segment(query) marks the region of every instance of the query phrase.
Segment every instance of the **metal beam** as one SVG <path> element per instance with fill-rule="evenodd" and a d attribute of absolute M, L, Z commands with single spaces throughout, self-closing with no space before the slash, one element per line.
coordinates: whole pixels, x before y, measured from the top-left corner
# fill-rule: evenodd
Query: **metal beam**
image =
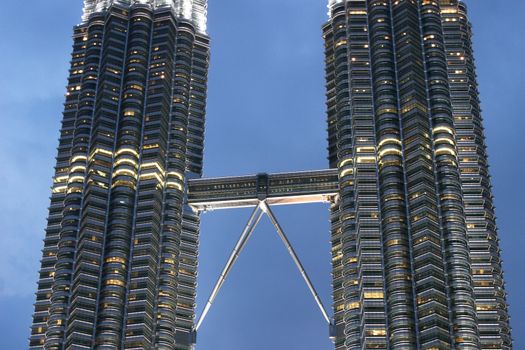
<path fill-rule="evenodd" d="M 197 332 L 207 315 L 211 307 L 224 283 L 240 254 L 246 245 L 255 228 L 260 221 L 264 212 L 262 208 L 262 201 L 254 210 L 250 217 L 229 258 L 207 302 L 203 312 L 198 321 L 193 332 Z"/>
<path fill-rule="evenodd" d="M 280 237 L 287 249 L 295 263 L 308 287 L 316 302 L 323 316 L 328 324 L 332 325 L 331 320 L 320 298 L 304 268 L 300 260 L 287 237 L 283 230 L 269 206 L 266 202 L 261 202 L 260 206 L 261 206 L 263 211 L 266 212 L 276 229 Z"/>

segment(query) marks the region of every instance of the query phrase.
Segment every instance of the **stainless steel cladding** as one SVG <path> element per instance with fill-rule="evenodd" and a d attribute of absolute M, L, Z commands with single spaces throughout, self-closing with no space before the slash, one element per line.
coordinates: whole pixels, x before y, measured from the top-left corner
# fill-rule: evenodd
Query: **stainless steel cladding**
<path fill-rule="evenodd" d="M 162 1 L 87 1 L 84 21 L 74 29 L 74 44 L 47 229 L 30 342 L 30 349 L 190 349 L 194 317 L 199 215 L 184 204 L 186 179 L 201 177 L 209 45 L 207 37 L 191 16 L 183 16 L 172 6 L 161 6 Z"/>
<path fill-rule="evenodd" d="M 512 349 L 490 183 L 471 45 L 471 31 L 464 2 L 455 0 L 348 0 L 329 2 L 330 20 L 325 26 L 327 99 L 330 165 L 340 171 L 340 199 L 332 208 L 333 280 L 337 349 Z"/>

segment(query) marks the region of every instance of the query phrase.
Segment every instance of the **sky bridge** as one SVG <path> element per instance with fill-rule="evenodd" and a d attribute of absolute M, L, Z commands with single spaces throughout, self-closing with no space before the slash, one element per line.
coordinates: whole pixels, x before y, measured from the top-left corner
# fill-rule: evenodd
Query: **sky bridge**
<path fill-rule="evenodd" d="M 201 212 L 222 209 L 249 207 L 255 208 L 251 215 L 210 295 L 203 311 L 190 335 L 191 343 L 196 344 L 196 335 L 238 258 L 264 214 L 268 216 L 298 269 L 320 310 L 330 329 L 330 338 L 334 341 L 337 334 L 337 328 L 332 318 L 323 304 L 313 284 L 292 245 L 271 208 L 275 205 L 287 205 L 311 203 L 327 203 L 334 202 L 339 192 L 339 178 L 337 169 L 269 174 L 261 173 L 256 175 L 210 178 L 188 180 L 187 199 L 188 203 L 194 210 Z"/>
<path fill-rule="evenodd" d="M 324 170 L 268 174 L 264 173 L 255 175 L 229 177 L 209 178 L 189 180 L 188 185 L 188 204 L 196 210 L 201 211 L 246 207 L 256 207 L 263 199 L 269 205 L 285 205 L 323 202 L 327 203 L 339 193 L 339 183 L 337 169 L 327 169 Z"/>

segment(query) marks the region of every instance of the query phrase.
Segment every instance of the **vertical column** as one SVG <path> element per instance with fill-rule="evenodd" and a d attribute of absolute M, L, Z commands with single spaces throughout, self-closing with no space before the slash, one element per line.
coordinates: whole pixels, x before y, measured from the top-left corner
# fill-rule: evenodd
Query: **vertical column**
<path fill-rule="evenodd" d="M 195 40 L 193 49 L 191 77 L 189 82 L 191 91 L 188 109 L 188 132 L 187 163 L 187 171 L 198 177 L 202 176 L 203 162 L 205 116 L 207 92 L 207 74 L 209 62 L 209 39 L 202 35 L 197 34 Z"/>
<path fill-rule="evenodd" d="M 183 176 L 180 172 L 171 172 L 169 166 L 169 147 L 171 140 L 170 132 L 171 128 L 169 123 L 166 130 L 167 141 L 166 148 L 167 155 L 161 164 L 162 168 L 165 169 L 166 180 L 163 197 L 163 207 L 160 245 L 161 245 L 158 263 L 158 273 L 156 301 L 155 330 L 153 341 L 157 349 L 172 349 L 175 341 L 175 329 L 174 325 L 176 304 L 176 291 L 177 287 L 176 266 L 178 262 L 178 256 L 180 241 L 179 235 L 181 218 L 176 206 L 181 201 L 179 193 Z M 176 58 L 176 32 L 172 26 L 172 19 L 168 13 L 156 13 L 155 20 L 154 38 L 151 67 L 162 66 L 164 70 L 174 71 L 174 62 L 167 63 L 165 59 L 170 56 Z M 154 150 L 161 146 L 157 140 L 150 140 L 147 147 Z M 171 76 L 172 82 L 178 80 L 172 73 Z M 157 88 L 156 83 L 152 87 L 153 91 Z M 169 101 L 172 109 L 173 101 Z M 173 86 L 169 87 L 173 93 Z"/>
<path fill-rule="evenodd" d="M 398 106 L 396 63 L 394 50 L 395 46 L 392 29 L 392 18 L 390 4 L 380 1 L 369 1 L 369 17 L 374 88 L 375 118 L 378 159 L 378 174 L 380 186 L 384 261 L 384 271 L 386 286 L 386 295 L 389 342 L 392 349 L 416 348 L 414 320 L 414 292 L 412 282 L 412 269 L 409 225 L 407 217 L 403 155 L 402 132 Z"/>
<path fill-rule="evenodd" d="M 361 348 L 387 349 L 386 327 L 386 315 L 383 255 L 383 237 L 381 227 L 381 210 L 379 200 L 379 187 L 376 140 L 375 116 L 370 45 L 370 27 L 368 7 L 368 1 L 347 1 L 347 22 L 349 74 L 349 83 L 351 128 L 353 152 L 354 183 L 356 216 L 356 257 L 349 256 L 343 263 L 346 269 L 358 268 L 359 308 L 361 323 Z M 355 292 L 351 286 L 351 293 Z"/>
<path fill-rule="evenodd" d="M 87 160 L 89 148 L 95 103 L 104 29 L 104 17 L 93 17 L 89 22 L 87 32 L 85 36 L 85 56 L 82 83 L 78 88 L 80 92 L 77 118 L 75 123 L 68 181 L 64 203 L 57 257 L 50 312 L 46 337 L 45 349 L 62 349 L 63 345 L 64 333 L 68 315 L 72 277 L 74 265 L 82 203 L 85 187 Z"/>
<path fill-rule="evenodd" d="M 189 349 L 191 345 L 190 333 L 192 332 L 195 315 L 195 304 L 197 281 L 198 251 L 200 216 L 188 206 L 184 204 L 183 209 L 181 240 L 178 271 L 179 278 L 177 292 L 176 333 L 176 349 Z M 201 34 L 196 34 L 192 49 L 191 64 L 191 74 L 188 82 L 190 89 L 187 110 L 188 119 L 187 130 L 186 169 L 186 179 L 200 177 L 202 176 L 204 141 L 204 130 L 208 63 L 209 57 L 209 39 Z M 180 50 L 185 50 L 183 45 Z"/>
<path fill-rule="evenodd" d="M 480 109 L 471 37 L 471 26 L 468 20 L 465 3 L 455 0 L 441 0 L 440 4 L 441 8 L 441 21 L 443 30 L 450 90 L 459 164 L 471 264 L 478 327 L 482 349 L 512 349 L 512 344 L 510 334 L 509 319 L 506 300 L 494 209 L 481 114 Z"/>
<path fill-rule="evenodd" d="M 98 305 L 98 299 L 104 242 L 106 238 L 106 229 L 108 216 L 112 166 L 118 121 L 119 108 L 125 52 L 126 34 L 128 25 L 127 16 L 122 16 L 120 11 L 109 11 L 105 20 L 104 37 L 102 44 L 100 73 L 98 79 L 95 107 L 87 167 L 87 175 L 83 201 L 73 280 L 71 303 L 67 327 L 65 349 L 71 349 L 93 343 Z"/>
<path fill-rule="evenodd" d="M 336 141 L 337 159 L 340 176 L 340 197 L 339 208 L 333 208 L 333 216 L 340 219 L 332 221 L 334 276 L 334 295 L 345 304 L 340 310 L 336 303 L 336 325 L 340 324 L 338 313 L 344 310 L 345 348 L 350 349 L 373 348 L 387 348 L 386 327 L 385 290 L 383 274 L 383 241 L 381 229 L 375 124 L 371 66 L 368 10 L 367 1 L 350 1 L 332 7 L 332 22 L 330 31 L 325 30 L 325 39 L 327 39 L 327 66 L 329 142 L 329 149 L 333 150 L 333 142 Z M 342 290 L 338 291 L 339 285 L 335 282 L 340 268 L 342 275 Z M 336 347 L 340 341 L 336 336 Z M 333 155 L 329 157 L 333 164 Z M 336 130 L 335 141 L 333 134 Z"/>
<path fill-rule="evenodd" d="M 429 108 L 432 130 L 434 167 L 437 181 L 438 202 L 440 207 L 442 232 L 443 236 L 445 264 L 448 282 L 448 296 L 451 301 L 449 306 L 453 333 L 453 347 L 459 349 L 479 349 L 479 341 L 473 296 L 468 246 L 466 232 L 462 196 L 457 159 L 457 152 L 448 83 L 448 76 L 441 24 L 440 8 L 438 2 L 421 2 L 420 7 L 420 15 L 426 75 Z"/>
<path fill-rule="evenodd" d="M 340 190 L 339 201 L 332 208 L 332 246 L 334 290 L 334 309 L 335 321 L 338 332 L 336 339 L 336 349 L 360 348 L 361 344 L 360 298 L 358 284 L 358 272 L 355 266 L 350 269 L 347 260 L 357 262 L 355 207 L 353 152 L 351 129 L 349 83 L 349 75 L 347 21 L 345 3 L 332 7 L 330 30 L 327 34 L 327 76 L 328 96 L 334 96 L 333 100 L 328 101 L 329 108 L 328 123 L 335 123 L 335 128 L 329 129 L 335 131 L 335 147 L 337 158 L 331 157 L 332 166 L 337 166 L 340 171 Z M 346 339 L 352 339 L 353 343 L 349 344 Z M 329 134 L 329 138 L 334 137 Z"/>
<path fill-rule="evenodd" d="M 161 233 L 161 251 L 159 277 L 159 291 L 156 296 L 157 302 L 157 318 L 156 323 L 157 335 L 155 341 L 155 348 L 175 348 L 180 341 L 179 332 L 177 328 L 177 317 L 179 309 L 182 305 L 179 301 L 179 286 L 181 282 L 180 269 L 181 260 L 180 253 L 183 248 L 183 225 L 182 208 L 184 199 L 186 158 L 188 134 L 188 113 L 190 94 L 192 47 L 193 47 L 194 33 L 191 26 L 183 22 L 178 25 L 177 33 L 170 33 L 169 42 L 173 41 L 174 47 L 170 54 L 175 58 L 175 62 L 168 68 L 173 71 L 172 82 L 172 98 L 170 102 L 170 123 L 167 130 L 168 139 L 167 148 L 167 155 L 164 165 L 166 169 L 166 186 L 164 194 L 163 219 Z M 167 17 L 162 20 L 167 24 Z M 164 41 L 169 40 L 166 35 Z"/>
<path fill-rule="evenodd" d="M 151 11 L 143 7 L 133 7 L 130 12 L 124 12 L 127 16 L 126 26 L 112 26 L 114 39 L 112 46 L 120 52 L 111 52 L 111 57 L 122 57 L 121 66 L 123 78 L 119 83 L 118 94 L 120 102 L 116 117 L 118 119 L 117 138 L 113 148 L 111 192 L 108 211 L 107 225 L 102 266 L 96 325 L 96 347 L 101 349 L 121 347 L 125 305 L 129 271 L 129 260 L 135 202 L 135 192 L 137 183 L 140 142 L 142 127 L 144 100 L 148 62 L 149 45 L 151 32 Z M 123 32 L 127 40 L 117 42 L 118 32 Z M 109 78 L 115 83 L 115 79 Z M 118 88 L 114 86 L 111 90 Z"/>
<path fill-rule="evenodd" d="M 428 113 L 426 87 L 418 4 L 414 1 L 399 1 L 391 4 L 396 53 L 398 101 L 401 114 L 402 145 L 404 156 L 405 180 L 405 190 L 407 198 L 410 227 L 410 253 L 412 264 L 412 282 L 417 305 L 415 325 L 411 325 L 412 330 L 411 341 L 416 341 L 419 347 L 429 348 L 436 347 L 440 349 L 449 347 L 449 336 L 446 332 L 448 321 L 446 282 L 443 264 L 442 245 L 436 189 L 436 180 L 433 168 L 432 140 L 430 132 L 431 128 Z"/>
<path fill-rule="evenodd" d="M 155 325 L 157 317 L 156 309 L 157 305 L 156 300 L 159 270 L 162 216 L 166 172 L 165 165 L 168 152 L 168 134 L 170 119 L 171 98 L 173 90 L 176 24 L 171 11 L 154 14 L 149 66 L 144 118 L 142 132 L 139 171 L 131 248 L 129 283 L 126 305 L 123 348 L 127 349 L 136 348 L 152 348 L 155 340 Z"/>
<path fill-rule="evenodd" d="M 74 41 L 70 72 L 68 81 L 64 111 L 58 149 L 58 153 L 49 211 L 39 280 L 30 339 L 29 349 L 43 349 L 48 325 L 52 288 L 55 275 L 55 266 L 57 259 L 60 225 L 63 219 L 63 205 L 67 192 L 67 186 L 69 175 L 75 123 L 79 106 L 80 89 L 85 66 L 86 33 L 87 29 L 84 25 L 75 28 L 73 37 Z M 59 319 L 54 322 L 61 322 Z"/>
<path fill-rule="evenodd" d="M 337 148 L 337 98 L 338 91 L 336 82 L 335 51 L 341 51 L 346 50 L 346 45 L 339 49 L 341 45 L 335 46 L 334 41 L 334 29 L 338 29 L 336 35 L 341 42 L 345 39 L 346 27 L 344 13 L 334 11 L 334 15 L 337 26 L 332 25 L 335 22 L 330 22 L 325 25 L 323 29 L 323 35 L 325 43 L 325 73 L 326 75 L 327 101 L 328 151 L 329 154 L 328 159 L 330 168 L 336 168 L 338 163 L 337 159 L 338 155 Z M 332 294 L 334 317 L 335 334 L 333 334 L 336 349 L 340 350 L 345 348 L 344 325 L 344 311 L 345 305 L 343 284 L 344 280 L 343 271 L 343 257 L 340 214 L 340 202 L 338 197 L 331 205 L 330 211 L 331 233 L 332 275 L 332 286 L 333 290 Z"/>

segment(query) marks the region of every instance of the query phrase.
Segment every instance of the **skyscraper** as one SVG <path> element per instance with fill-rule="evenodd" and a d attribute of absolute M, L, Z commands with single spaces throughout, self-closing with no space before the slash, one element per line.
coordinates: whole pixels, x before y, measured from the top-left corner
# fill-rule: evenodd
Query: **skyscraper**
<path fill-rule="evenodd" d="M 333 275 L 335 320 L 338 330 L 336 349 L 511 349 L 511 340 L 498 241 L 471 42 L 471 30 L 465 2 L 456 0 L 329 0 L 329 21 L 325 26 L 327 96 L 330 166 L 340 170 L 340 200 L 332 208 Z"/>
<path fill-rule="evenodd" d="M 329 0 L 329 20 L 325 25 L 329 170 L 202 179 L 204 127 L 209 46 L 206 30 L 207 0 L 85 0 L 82 23 L 74 28 L 74 44 L 30 343 L 30 349 L 60 350 L 85 349 L 167 349 L 186 350 L 193 347 L 196 333 L 239 255 L 265 212 L 270 218 L 327 321 L 337 350 L 379 349 L 402 350 L 491 349 L 510 350 L 512 344 L 471 42 L 471 29 L 464 2 L 457 0 Z M 333 275 L 333 319 L 328 313 L 271 207 L 276 206 L 314 202 L 330 202 Z M 200 211 L 240 207 L 256 207 L 217 283 L 198 323 L 194 320 Z"/>
<path fill-rule="evenodd" d="M 194 314 L 199 217 L 183 203 L 186 178 L 200 177 L 202 170 L 203 134 L 209 48 L 206 32 L 206 0 L 85 0 L 82 23 L 74 28 L 74 42 L 54 180 L 30 342 L 30 349 L 188 349 Z"/>

